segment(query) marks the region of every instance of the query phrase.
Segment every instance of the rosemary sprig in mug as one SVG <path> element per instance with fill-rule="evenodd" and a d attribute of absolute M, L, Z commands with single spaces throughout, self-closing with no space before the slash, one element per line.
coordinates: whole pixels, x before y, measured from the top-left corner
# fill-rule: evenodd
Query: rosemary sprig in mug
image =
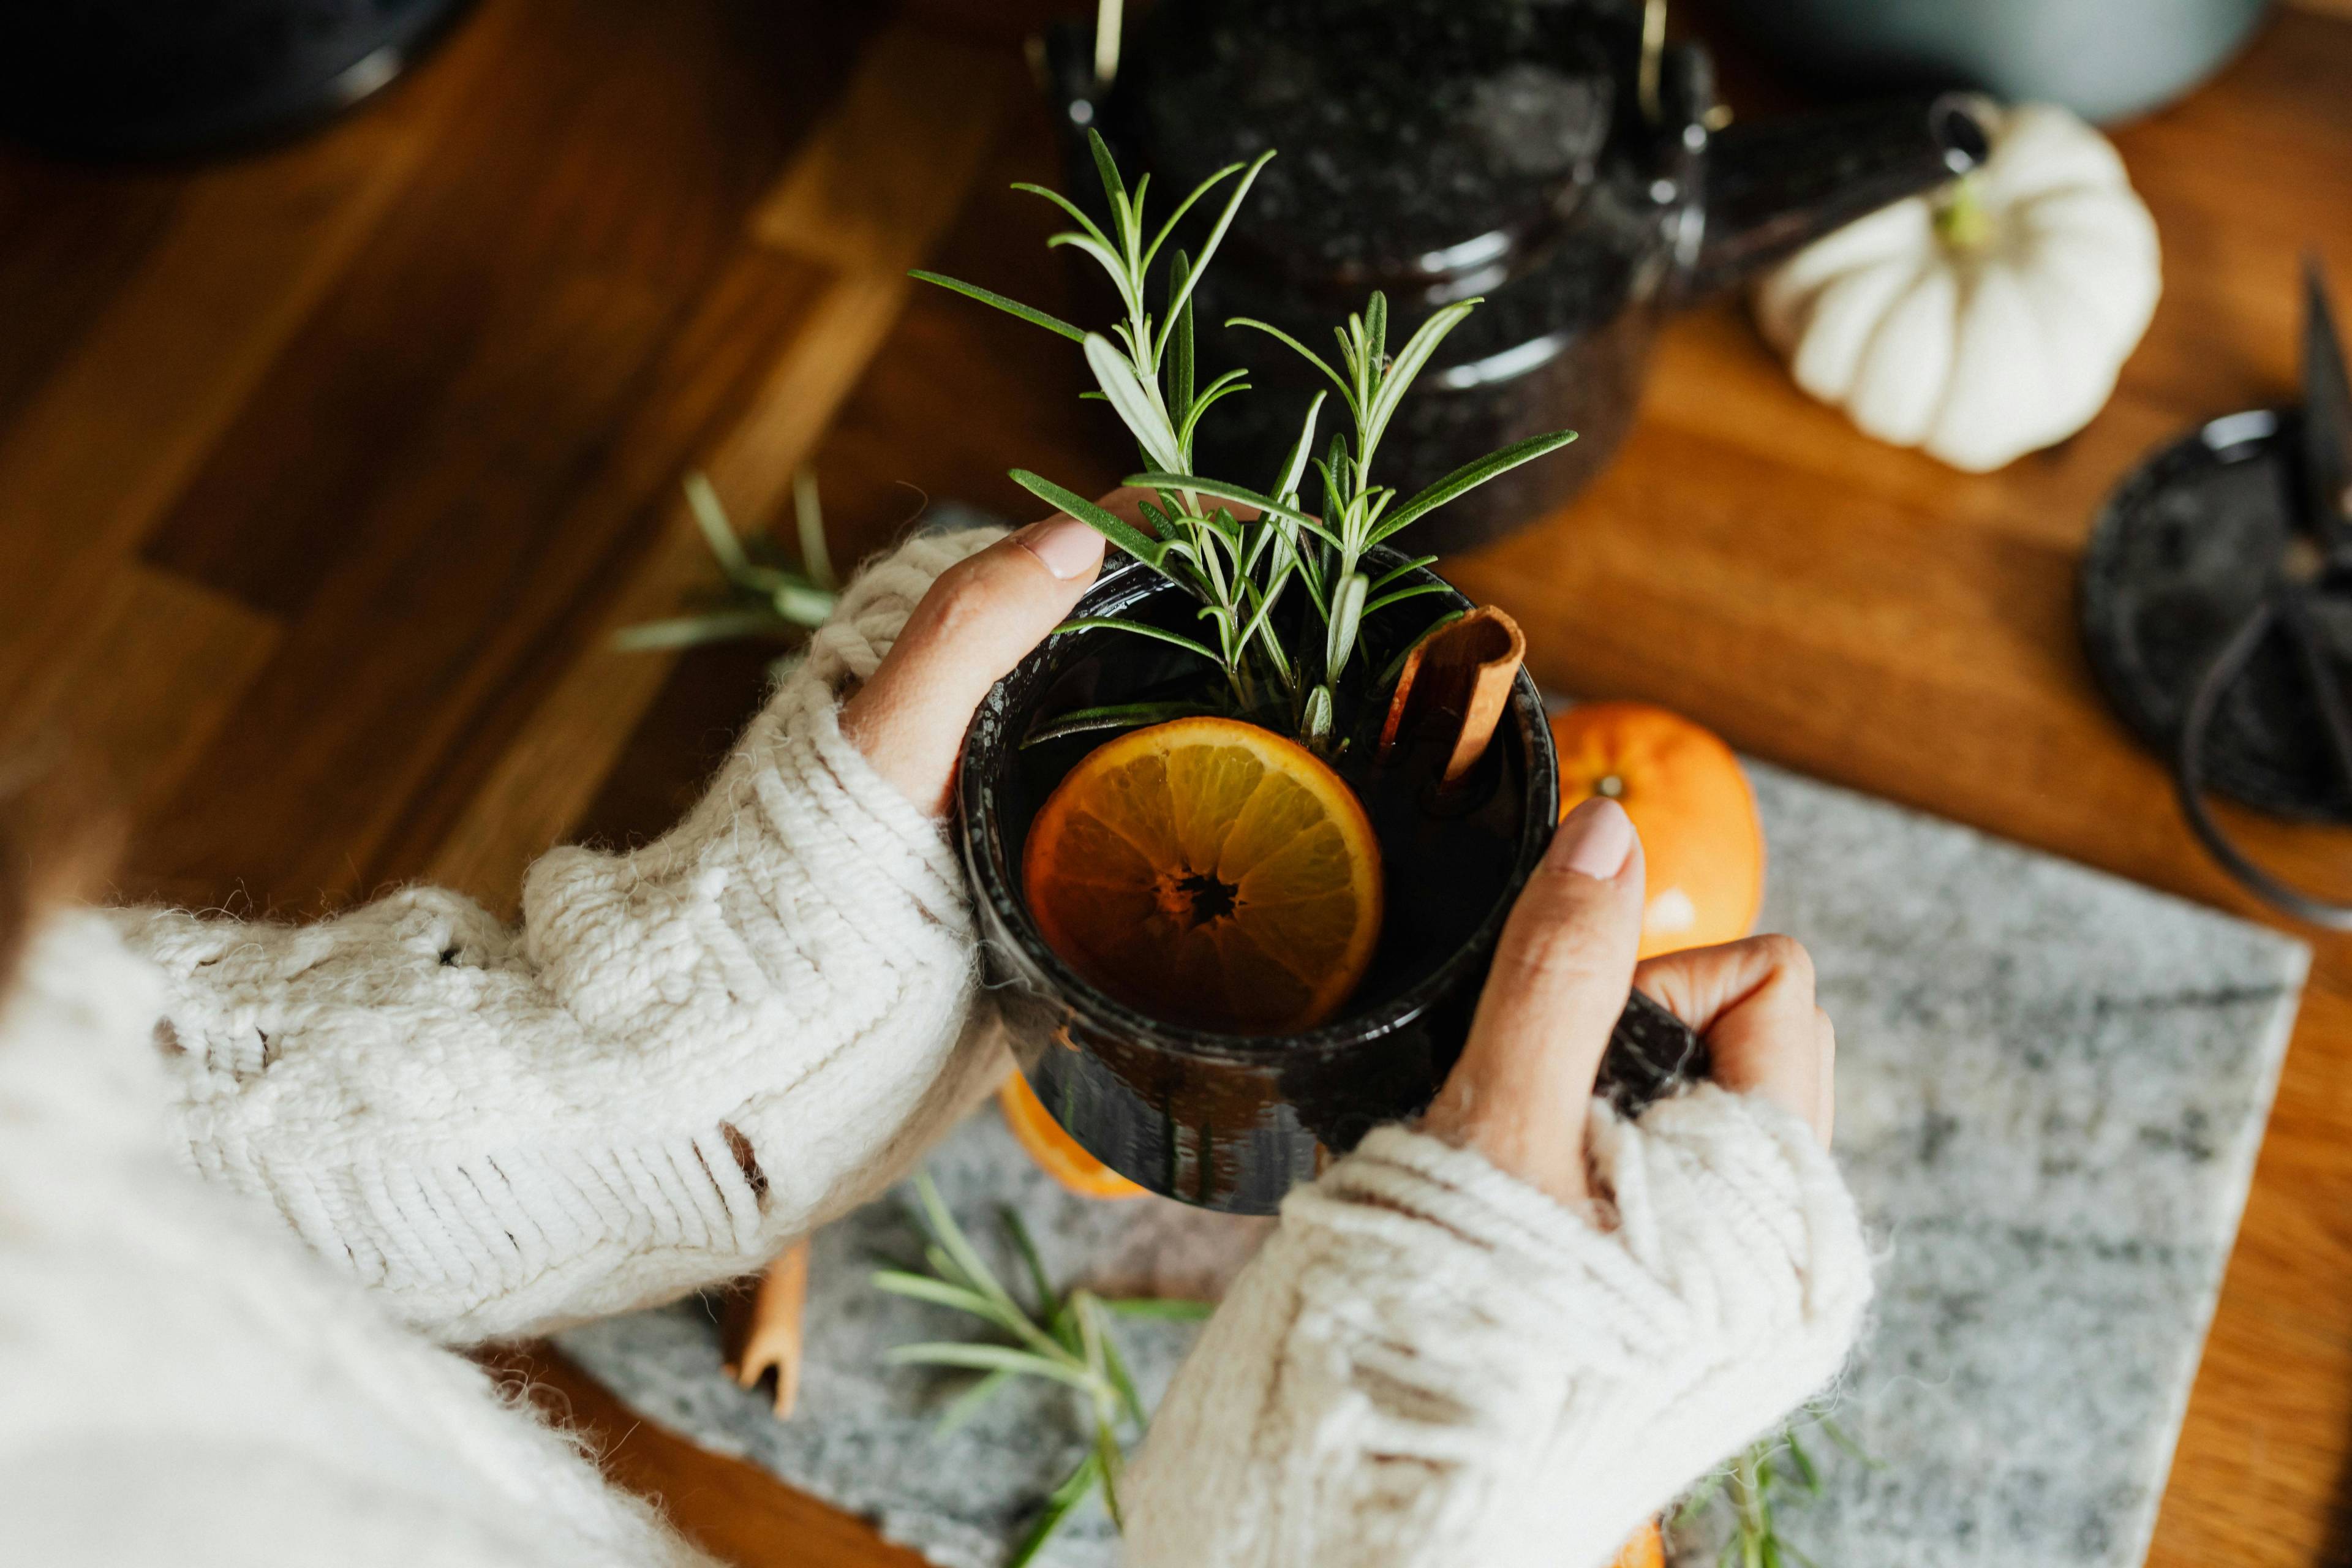
<path fill-rule="evenodd" d="M 1336 331 L 1338 368 L 1270 323 L 1238 317 L 1225 324 L 1271 335 L 1317 366 L 1338 392 L 1353 426 L 1318 454 L 1317 425 L 1328 393 L 1312 398 L 1295 442 L 1265 491 L 1199 471 L 1194 450 L 1203 416 L 1218 402 L 1250 390 L 1244 368 L 1198 383 L 1194 295 L 1270 153 L 1219 171 L 1194 188 L 1154 230 L 1145 223 L 1150 175 L 1129 188 L 1101 137 L 1088 132 L 1108 227 L 1065 195 L 1034 184 L 1014 186 L 1054 203 L 1076 226 L 1047 241 L 1086 254 L 1107 273 L 1124 314 L 1107 332 L 1090 331 L 987 289 L 928 271 L 912 273 L 1078 343 L 1097 389 L 1084 395 L 1108 403 L 1135 440 L 1144 468 L 1126 480 L 1155 493 L 1139 507 L 1149 532 L 1043 476 L 1016 468 L 1010 477 L 1041 500 L 1087 524 L 1198 600 L 1202 638 L 1139 621 L 1105 616 L 1070 621 L 1061 630 L 1115 629 L 1180 646 L 1222 669 L 1237 714 L 1294 733 L 1312 749 L 1328 752 L 1339 744 L 1340 704 L 1372 681 L 1357 658 L 1363 618 L 1437 585 L 1403 583 L 1428 557 L 1373 576 L 1365 569 L 1367 553 L 1417 519 L 1507 470 L 1573 441 L 1571 431 L 1544 433 L 1471 462 L 1408 498 L 1372 480 L 1373 455 L 1415 377 L 1479 301 L 1466 299 L 1436 310 L 1391 354 L 1388 301 L 1377 291 Z M 1196 259 L 1171 244 L 1181 218 L 1232 180 Z M 1093 714 L 1106 728 L 1172 716 L 1134 704 Z M 1276 618 L 1276 609 L 1294 584 L 1309 603 L 1294 630 Z M 1307 511 L 1303 491 L 1311 473 L 1321 484 L 1321 512 Z M 1153 279 L 1163 250 L 1168 257 L 1155 314 Z"/>

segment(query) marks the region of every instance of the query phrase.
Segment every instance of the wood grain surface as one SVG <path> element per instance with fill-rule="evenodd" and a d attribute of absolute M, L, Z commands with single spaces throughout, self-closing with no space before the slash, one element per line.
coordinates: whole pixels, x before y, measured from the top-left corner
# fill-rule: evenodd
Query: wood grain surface
<path fill-rule="evenodd" d="M 106 763 L 136 830 L 122 895 L 298 917 L 429 876 L 511 909 L 521 867 L 559 839 L 647 837 L 681 808 L 759 699 L 766 650 L 721 647 L 677 658 L 611 651 L 614 627 L 674 611 L 709 581 L 677 497 L 684 471 L 707 469 L 741 523 L 772 524 L 800 468 L 814 467 L 838 561 L 880 548 L 938 496 L 1026 515 L 1010 465 L 1100 489 L 1122 461 L 1065 344 L 904 279 L 919 260 L 1053 304 L 1061 279 L 1040 250 L 1048 212 L 1005 184 L 1059 177 L 1020 47 L 1044 6 L 488 0 L 413 78 L 320 136 L 241 160 L 177 171 L 86 170 L 0 155 L 0 745 L 76 743 Z M 2098 498 L 2137 456 L 2198 418 L 2294 396 L 2296 256 L 2315 249 L 2352 298 L 2352 19 L 2287 9 L 2212 86 L 2116 136 L 2165 240 L 2165 299 L 2109 409 L 2074 440 L 1982 478 L 1873 443 L 1795 390 L 1734 301 L 1689 313 L 1664 330 L 1640 421 L 1615 468 L 1576 506 L 1446 570 L 1526 627 L 1535 670 L 1559 689 L 1669 702 L 1759 755 L 2259 919 L 2185 832 L 2164 776 L 2100 705 L 2074 634 L 2074 568 Z M 2346 1562 L 2352 1533 L 2352 939 L 2313 937 L 2319 956 L 2149 1561 L 2267 1568 Z M 608 1444 L 613 1468 L 730 1563 L 906 1565 L 908 1554 L 755 1471 L 639 1425 L 560 1358 L 520 1350 L 499 1358 Z M 2313 882 L 2352 893 L 2352 836 L 2246 821 L 2248 837 Z"/>

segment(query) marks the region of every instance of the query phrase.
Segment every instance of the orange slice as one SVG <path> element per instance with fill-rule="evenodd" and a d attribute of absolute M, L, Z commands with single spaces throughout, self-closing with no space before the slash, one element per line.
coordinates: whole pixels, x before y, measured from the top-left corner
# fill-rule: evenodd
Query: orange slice
<path fill-rule="evenodd" d="M 1084 1148 L 1055 1120 L 1018 1069 L 1008 1077 L 999 1090 L 999 1103 L 1006 1123 L 1023 1147 L 1045 1172 L 1068 1189 L 1083 1196 L 1100 1199 L 1123 1199 L 1145 1195 L 1147 1190 L 1118 1173 Z"/>
<path fill-rule="evenodd" d="M 1023 871 L 1027 901 L 1047 943 L 1095 986 L 1141 1011 L 1178 1025 L 1250 1035 L 1300 1033 L 1329 1018 L 1356 989 L 1370 964 L 1381 928 L 1382 894 L 1379 848 L 1362 805 L 1340 777 L 1302 747 L 1257 726 L 1223 718 L 1189 718 L 1150 727 L 1114 740 L 1086 756 L 1049 797 L 1030 828 Z"/>
<path fill-rule="evenodd" d="M 1647 897 L 1640 949 L 1641 956 L 1734 941 L 1748 933 L 1759 912 L 1764 884 L 1765 844 L 1752 791 L 1734 752 L 1711 731 L 1669 710 L 1640 702 L 1611 701 L 1579 705 L 1553 718 L 1563 814 L 1596 794 L 1618 798 L 1641 835 L 1647 866 Z"/>

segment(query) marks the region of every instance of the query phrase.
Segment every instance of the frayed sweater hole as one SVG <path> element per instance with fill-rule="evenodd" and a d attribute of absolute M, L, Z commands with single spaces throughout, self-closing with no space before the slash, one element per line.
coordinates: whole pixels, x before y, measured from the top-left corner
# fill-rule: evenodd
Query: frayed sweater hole
<path fill-rule="evenodd" d="M 748 1138 L 730 1122 L 720 1122 L 719 1129 L 730 1153 L 742 1175 L 757 1198 L 764 1200 L 768 1191 L 768 1181 Z"/>

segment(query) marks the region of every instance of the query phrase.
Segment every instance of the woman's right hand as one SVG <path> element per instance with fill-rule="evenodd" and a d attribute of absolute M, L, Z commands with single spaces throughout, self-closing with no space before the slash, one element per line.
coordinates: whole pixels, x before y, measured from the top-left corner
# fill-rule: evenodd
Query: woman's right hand
<path fill-rule="evenodd" d="M 1569 1205 L 1590 1198 L 1585 1142 L 1598 1068 L 1630 989 L 1636 986 L 1698 1031 L 1709 1046 L 1715 1080 L 1727 1089 L 1771 1100 L 1808 1121 L 1826 1147 L 1833 1121 L 1834 1033 L 1815 1001 L 1812 964 L 1803 946 L 1784 936 L 1761 936 L 1635 963 L 1646 882 L 1643 853 L 1633 824 L 1616 802 L 1594 798 L 1569 814 L 1507 922 L 1465 1051 L 1423 1122 L 1424 1131 L 1483 1153 L 1495 1165 Z"/>

